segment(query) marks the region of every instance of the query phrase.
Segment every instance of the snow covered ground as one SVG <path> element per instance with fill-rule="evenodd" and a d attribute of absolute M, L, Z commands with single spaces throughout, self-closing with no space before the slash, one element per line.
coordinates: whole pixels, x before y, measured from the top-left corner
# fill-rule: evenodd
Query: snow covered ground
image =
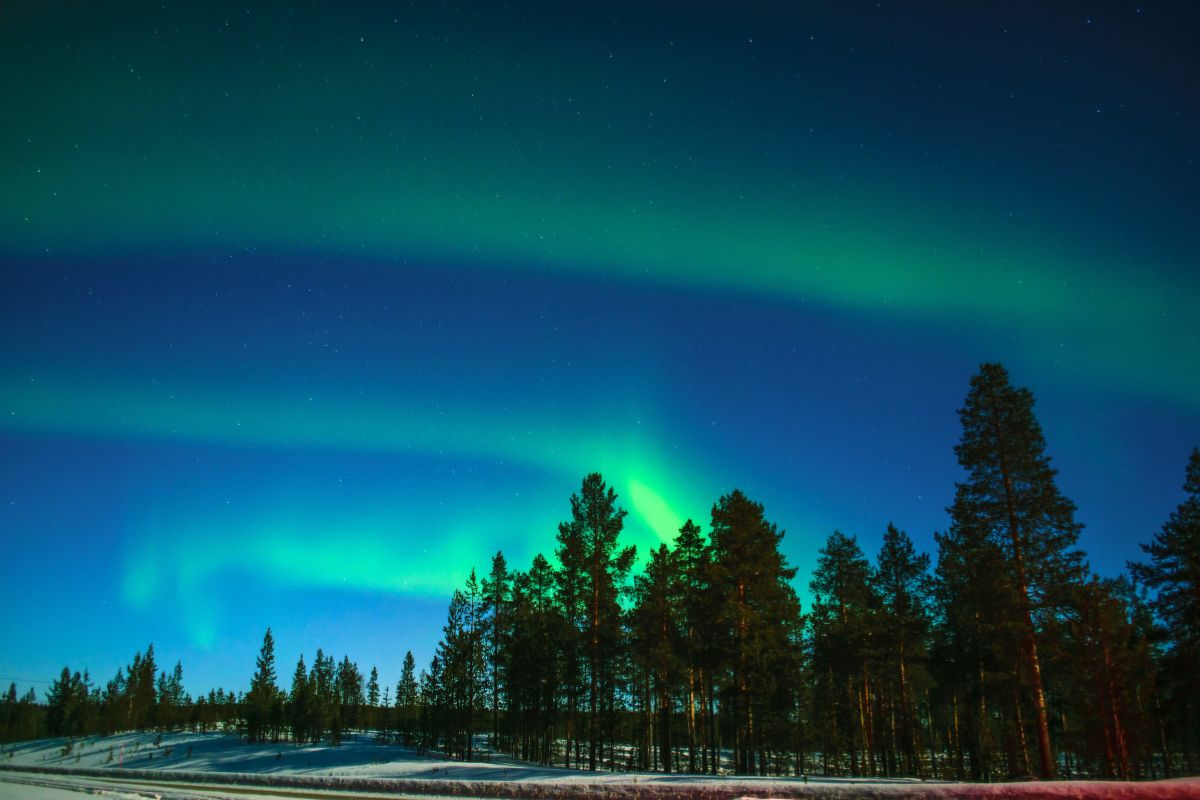
<path fill-rule="evenodd" d="M 234 786 L 207 788 L 217 781 L 253 785 L 258 797 L 339 796 L 380 792 L 444 796 L 578 800 L 729 800 L 740 797 L 821 798 L 855 800 L 870 798 L 1162 798 L 1166 800 L 1200 799 L 1200 780 L 1129 783 L 1074 781 L 1039 783 L 976 785 L 897 780 L 830 778 L 720 778 L 712 776 L 590 772 L 541 767 L 495 755 L 490 762 L 457 762 L 375 742 L 371 736 L 351 737 L 340 746 L 251 745 L 226 734 L 142 734 L 73 740 L 51 739 L 0 747 L 0 798 L 46 796 L 66 789 L 37 788 L 29 783 L 13 783 L 6 779 L 32 780 L 38 776 L 17 775 L 14 770 L 75 770 L 75 776 L 48 775 L 38 779 L 76 782 L 76 790 L 128 796 L 129 788 L 118 789 L 111 781 L 155 781 L 169 792 L 151 788 L 143 796 L 243 797 Z"/>
<path fill-rule="evenodd" d="M 590 772 L 529 764 L 501 755 L 492 755 L 488 761 L 468 762 L 450 760 L 433 755 L 421 755 L 412 749 L 377 743 L 372 736 L 349 736 L 338 748 L 325 745 L 261 744 L 250 745 L 232 735 L 178 733 L 172 734 L 134 733 L 103 737 L 89 737 L 74 740 L 68 752 L 65 739 L 49 739 L 1 746 L 0 765 L 80 768 L 237 773 L 268 773 L 389 779 L 505 782 L 517 781 L 591 783 L 674 782 L 678 781 L 724 783 L 727 779 L 701 775 L 664 775 L 660 773 Z M 774 784 L 787 779 L 739 778 L 738 782 L 765 782 Z M 861 782 L 865 779 L 811 779 L 838 782 Z M 908 779 L 887 782 L 915 783 Z"/>

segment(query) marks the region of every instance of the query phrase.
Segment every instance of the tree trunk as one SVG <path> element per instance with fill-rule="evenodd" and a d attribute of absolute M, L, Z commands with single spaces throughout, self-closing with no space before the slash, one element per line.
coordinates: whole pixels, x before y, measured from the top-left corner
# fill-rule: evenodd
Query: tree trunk
<path fill-rule="evenodd" d="M 1049 735 L 1047 710 L 1037 643 L 1033 621 L 1023 550 L 1014 507 L 1012 478 L 1007 464 L 1002 455 L 1001 464 L 1009 531 L 1012 545 L 1025 632 L 1025 646 L 1032 684 L 1036 725 L 1042 778 L 1048 780 L 1054 778 L 1056 772 Z M 997 430 L 997 440 L 1002 441 Z"/>
<path fill-rule="evenodd" d="M 687 716 L 688 738 L 688 772 L 694 774 L 696 770 L 695 750 L 696 746 L 695 683 L 695 676 L 693 667 L 689 663 L 688 674 L 688 707 Z"/>
<path fill-rule="evenodd" d="M 1019 748 L 1019 752 L 1022 760 L 1023 774 L 1030 774 L 1030 765 L 1027 741 L 1024 725 L 1023 716 L 1019 697 L 1015 695 L 1013 699 L 1014 704 L 1016 725 Z"/>

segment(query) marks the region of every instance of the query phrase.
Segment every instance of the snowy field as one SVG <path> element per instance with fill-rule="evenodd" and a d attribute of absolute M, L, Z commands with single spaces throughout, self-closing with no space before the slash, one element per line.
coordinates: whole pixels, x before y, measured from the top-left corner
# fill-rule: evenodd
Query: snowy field
<path fill-rule="evenodd" d="M 237 785 L 259 797 L 357 797 L 386 794 L 574 800 L 730 800 L 737 797 L 824 798 L 1006 798 L 1011 797 L 1200 799 L 1200 779 L 1146 783 L 1070 782 L 975 785 L 899 780 L 832 778 L 720 778 L 712 776 L 590 772 L 541 767 L 498 756 L 487 762 L 458 762 L 375 742 L 370 736 L 350 737 L 340 746 L 251 745 L 225 734 L 141 734 L 81 738 L 71 743 L 55 738 L 0 747 L 0 798 L 81 797 L 80 791 L 112 797 L 248 797 Z M 20 772 L 45 769 L 55 774 Z"/>

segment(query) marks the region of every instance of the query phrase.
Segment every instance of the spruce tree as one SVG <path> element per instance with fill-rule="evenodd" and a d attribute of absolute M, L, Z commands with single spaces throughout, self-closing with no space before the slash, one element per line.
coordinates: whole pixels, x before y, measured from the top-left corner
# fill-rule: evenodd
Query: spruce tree
<path fill-rule="evenodd" d="M 273 635 L 269 627 L 265 634 L 260 652 L 256 659 L 256 671 L 251 682 L 251 688 L 244 701 L 248 740 L 252 742 L 266 741 L 267 730 L 270 725 L 277 694 Z"/>
<path fill-rule="evenodd" d="M 377 723 L 376 717 L 378 708 L 380 701 L 380 691 L 378 677 L 378 673 L 376 667 L 372 666 L 367 686 L 366 709 L 363 722 L 365 728 L 372 729 L 376 727 Z"/>
<path fill-rule="evenodd" d="M 335 675 L 335 693 L 337 700 L 337 728 L 339 739 L 342 732 L 360 727 L 363 702 L 363 679 L 356 663 L 350 661 L 349 656 L 345 655 L 338 665 Z"/>
<path fill-rule="evenodd" d="M 135 730 L 148 729 L 154 725 L 157 717 L 155 680 L 157 673 L 153 644 L 151 643 L 144 654 L 136 653 L 132 663 L 126 667 L 127 672 L 126 685 L 129 698 L 127 724 Z"/>
<path fill-rule="evenodd" d="M 415 673 L 415 661 L 411 651 L 407 651 L 403 662 L 401 675 L 396 690 L 397 730 L 398 735 L 404 744 L 411 746 L 415 743 L 415 729 L 418 701 L 418 685 Z"/>
<path fill-rule="evenodd" d="M 1042 431 L 1033 413 L 1034 398 L 1027 388 L 1013 388 L 1003 366 L 985 363 L 972 379 L 964 406 L 959 412 L 964 434 L 954 450 L 961 466 L 967 471 L 967 479 L 956 486 L 955 500 L 949 511 L 952 520 L 951 537 L 971 530 L 995 542 L 1003 551 L 1018 605 L 1016 623 L 1020 628 L 1037 734 L 1041 777 L 1054 778 L 1056 767 L 1050 739 L 1047 704 L 1039 650 L 1037 618 L 1062 603 L 1069 584 L 1080 579 L 1082 556 L 1074 547 L 1081 527 L 1074 519 L 1075 506 L 1058 491 Z"/>
<path fill-rule="evenodd" d="M 50 734 L 57 737 L 67 737 L 79 735 L 78 722 L 80 715 L 80 693 L 81 677 L 78 672 L 72 673 L 68 667 L 64 666 L 58 679 L 53 682 L 46 695 L 47 723 Z"/>
<path fill-rule="evenodd" d="M 310 737 L 312 741 L 320 741 L 327 733 L 335 744 L 340 741 L 340 731 L 335 720 L 337 715 L 337 698 L 335 688 L 335 668 L 332 656 L 324 655 L 322 649 L 318 648 L 310 671 L 308 684 L 310 692 L 311 704 L 310 718 L 311 730 Z"/>
<path fill-rule="evenodd" d="M 311 713 L 312 695 L 303 654 L 300 654 L 293 676 L 291 690 L 289 696 L 289 715 L 293 741 L 303 743 L 308 740 Z"/>

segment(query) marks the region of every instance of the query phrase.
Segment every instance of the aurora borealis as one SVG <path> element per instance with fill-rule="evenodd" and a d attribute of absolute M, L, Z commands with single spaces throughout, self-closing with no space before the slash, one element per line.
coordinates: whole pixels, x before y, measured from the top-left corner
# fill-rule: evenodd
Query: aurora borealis
<path fill-rule="evenodd" d="M 1197 11 L 1183 4 L 927 7 L 845 2 L 816 9 L 778 4 L 433 4 L 101 6 L 17 2 L 0 15 L 0 534 L 6 623 L 0 679 L 46 679 L 67 663 L 103 679 L 151 640 L 164 661 L 184 660 L 188 689 L 244 688 L 263 629 L 273 626 L 282 664 L 316 648 L 350 656 L 394 685 L 405 648 L 425 662 L 438 635 L 449 591 L 500 548 L 515 567 L 553 549 L 553 534 L 585 472 L 603 471 L 629 510 L 628 539 L 644 550 L 737 485 L 765 505 L 805 586 L 819 544 L 836 526 L 874 551 L 889 520 L 930 551 L 954 491 L 958 407 L 979 362 L 1000 359 L 1034 393 L 1064 493 L 1077 503 L 1092 568 L 1114 575 L 1174 508 L 1188 451 L 1200 442 L 1200 307 Z"/>

